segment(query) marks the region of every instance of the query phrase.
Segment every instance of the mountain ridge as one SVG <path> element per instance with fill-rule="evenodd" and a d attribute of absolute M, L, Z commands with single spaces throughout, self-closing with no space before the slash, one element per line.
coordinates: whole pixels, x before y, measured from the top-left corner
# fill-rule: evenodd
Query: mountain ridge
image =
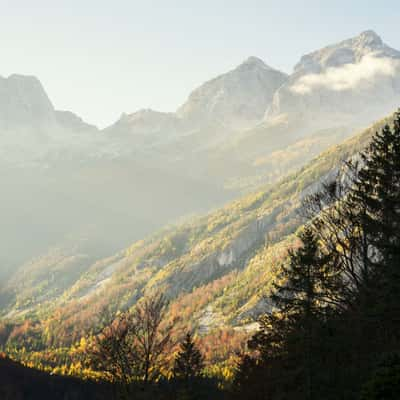
<path fill-rule="evenodd" d="M 360 65 L 347 57 L 355 52 L 358 45 L 365 50 L 360 62 L 366 57 L 369 63 L 371 46 L 393 54 L 371 32 L 357 37 L 320 50 L 330 65 L 320 74 L 306 74 L 308 80 L 301 82 L 302 76 L 278 74 L 279 80 L 272 79 L 277 88 L 271 98 L 272 90 L 265 93 L 257 77 L 268 80 L 275 71 L 259 59 L 252 56 L 235 69 L 212 80 L 212 89 L 200 89 L 201 103 L 215 97 L 219 100 L 201 108 L 206 115 L 201 123 L 196 121 L 196 105 L 193 119 L 147 109 L 123 116 L 114 126 L 99 131 L 70 112 L 58 111 L 42 97 L 44 110 L 49 110 L 52 122 L 44 129 L 2 131 L 0 151 L 1 174 L 4 188 L 2 214 L 3 227 L 0 238 L 8 250 L 7 254 L 0 254 L 0 260 L 11 275 L 17 276 L 25 270 L 38 270 L 38 275 L 31 274 L 30 291 L 8 287 L 6 297 L 12 303 L 17 295 L 20 306 L 30 304 L 47 292 L 52 280 L 44 281 L 39 270 L 43 264 L 54 276 L 70 270 L 96 281 L 94 264 L 104 258 L 104 251 L 114 258 L 117 250 L 177 219 L 198 212 L 204 213 L 255 189 L 270 184 L 282 185 L 281 178 L 300 169 L 323 150 L 343 141 L 353 132 L 367 125 L 376 114 L 385 115 L 395 109 L 400 101 L 400 74 L 396 63 L 395 76 L 391 77 L 391 65 L 367 85 L 358 80 L 353 91 L 326 87 L 330 79 L 336 83 L 344 77 L 337 73 L 338 64 L 331 56 L 337 49 L 340 68 L 358 72 Z M 269 209 L 270 215 L 260 222 L 241 206 L 230 212 L 246 214 L 250 221 L 237 217 L 237 223 L 223 215 L 198 228 L 156 245 L 168 250 L 172 246 L 174 253 L 187 248 L 195 238 L 204 240 L 191 255 L 200 259 L 197 266 L 187 267 L 188 254 L 169 268 L 174 271 L 182 270 L 182 282 L 200 284 L 202 277 L 191 272 L 203 270 L 206 277 L 217 276 L 259 245 L 251 239 L 272 218 L 286 219 L 279 207 Z M 132 268 L 131 275 L 138 275 L 139 286 L 129 282 L 129 275 L 124 278 L 133 291 L 139 293 L 146 279 L 151 277 L 153 283 L 176 283 L 179 275 L 170 273 L 168 282 L 155 275 L 155 268 L 173 260 L 153 256 L 147 246 L 140 252 L 152 259 L 153 265 L 142 261 Z M 219 117 L 219 103 L 224 105 L 222 114 L 228 116 L 253 93 L 253 88 L 261 96 L 257 106 L 239 116 L 259 115 L 261 119 L 251 128 L 228 127 Z M 75 253 L 62 246 L 73 236 L 78 243 L 84 236 L 88 247 Z M 279 114 L 265 122 L 263 107 L 270 101 L 278 101 Z M 231 248 L 223 249 L 224 238 L 232 241 L 236 230 L 246 237 Z M 224 225 L 229 226 L 219 239 L 209 244 L 207 236 Z M 292 86 L 299 83 L 310 86 L 310 94 L 292 92 Z M 219 256 L 206 252 L 217 241 L 221 247 Z M 247 85 L 241 97 L 236 96 L 237 80 Z M 66 292 L 65 281 L 61 279 L 56 295 Z M 85 286 L 84 278 L 74 290 L 78 293 Z M 221 87 L 228 93 L 229 97 L 219 96 Z M 344 58 L 342 50 L 346 46 L 351 49 Z M 23 109 L 24 102 L 16 102 L 16 109 Z M 378 64 L 371 64 L 376 70 L 382 67 L 378 59 Z M 34 82 L 34 92 L 43 88 Z M 7 92 L 0 93 L 0 98 L 7 99 Z M 321 85 L 317 78 L 329 79 Z M 265 197 L 256 197 L 258 203 Z M 34 256 L 36 260 L 28 267 Z"/>

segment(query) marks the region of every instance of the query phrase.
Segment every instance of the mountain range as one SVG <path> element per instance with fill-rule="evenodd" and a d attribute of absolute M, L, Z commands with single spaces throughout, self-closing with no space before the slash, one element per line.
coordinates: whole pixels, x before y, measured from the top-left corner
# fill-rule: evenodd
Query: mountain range
<path fill-rule="evenodd" d="M 103 322 L 103 316 L 119 312 L 131 306 L 146 293 L 156 290 L 164 292 L 171 301 L 170 316 L 179 315 L 186 329 L 190 328 L 204 334 L 218 328 L 231 327 L 239 331 L 253 329 L 255 320 L 260 313 L 270 309 L 268 293 L 281 265 L 286 262 L 288 249 L 296 245 L 295 231 L 306 221 L 301 217 L 301 202 L 304 197 L 318 190 L 323 182 L 335 177 L 342 161 L 351 158 L 366 146 L 374 133 L 393 121 L 393 116 L 381 120 L 338 145 L 332 146 L 299 170 L 289 175 L 274 185 L 268 185 L 202 217 L 174 226 L 167 227 L 156 233 L 134 243 L 113 255 L 94 260 L 79 246 L 69 247 L 69 254 L 58 247 L 27 263 L 17 271 L 0 292 L 4 320 L 17 321 L 27 318 L 41 321 L 42 329 L 53 332 L 52 345 L 69 345 L 80 339 L 82 335 L 100 327 Z"/>
<path fill-rule="evenodd" d="M 242 327 L 266 305 L 262 294 L 270 282 L 274 266 L 283 260 L 287 248 L 293 241 L 292 234 L 301 223 L 296 211 L 303 195 L 311 191 L 337 167 L 341 160 L 361 149 L 378 125 L 364 131 L 373 122 L 394 111 L 400 103 L 400 53 L 386 45 L 375 32 L 367 31 L 355 37 L 303 56 L 290 75 L 271 68 L 258 58 L 250 57 L 236 68 L 201 85 L 176 112 L 165 113 L 147 109 L 124 115 L 112 125 L 102 130 L 87 123 L 70 111 L 56 111 L 37 78 L 15 75 L 0 79 L 0 177 L 3 186 L 0 239 L 4 245 L 0 253 L 2 281 L 0 296 L 3 317 L 16 320 L 30 316 L 51 322 L 56 309 L 64 315 L 70 333 L 76 326 L 89 330 L 101 308 L 117 311 L 134 304 L 144 291 L 162 288 L 200 330 L 205 332 L 219 323 Z M 207 212 L 207 216 L 190 219 L 190 214 Z"/>

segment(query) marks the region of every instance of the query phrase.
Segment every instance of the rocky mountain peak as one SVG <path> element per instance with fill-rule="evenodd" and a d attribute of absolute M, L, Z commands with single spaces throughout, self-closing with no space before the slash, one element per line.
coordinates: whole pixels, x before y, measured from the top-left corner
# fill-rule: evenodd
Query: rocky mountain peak
<path fill-rule="evenodd" d="M 295 68 L 294 72 L 281 88 L 275 93 L 272 105 L 266 114 L 266 119 L 271 122 L 290 120 L 299 134 L 299 126 L 303 124 L 305 132 L 311 129 L 321 129 L 325 126 L 334 124 L 340 120 L 342 124 L 354 127 L 360 126 L 364 123 L 370 123 L 381 116 L 393 111 L 397 106 L 400 90 L 400 52 L 387 46 L 374 31 L 368 30 L 352 38 L 328 46 L 303 56 Z"/>
<path fill-rule="evenodd" d="M 366 30 L 359 34 L 355 39 L 355 41 L 359 41 L 359 43 L 361 43 L 365 46 L 375 47 L 379 47 L 383 45 L 383 42 L 381 38 L 375 31 L 371 30 Z"/>
<path fill-rule="evenodd" d="M 178 133 L 181 127 L 181 120 L 173 113 L 156 111 L 149 108 L 144 108 L 129 114 L 123 113 L 120 118 L 116 123 L 105 129 L 105 132 L 113 137 L 117 137 L 129 139 L 135 136 L 145 137 L 144 141 L 139 144 L 143 146 L 151 145 L 160 140 L 164 140 Z"/>
<path fill-rule="evenodd" d="M 259 68 L 264 69 L 273 70 L 273 68 L 267 65 L 263 60 L 259 58 L 254 56 L 250 56 L 241 64 L 237 67 L 240 68 L 246 67 L 255 68 Z"/>
<path fill-rule="evenodd" d="M 55 113 L 58 124 L 65 129 L 74 132 L 79 132 L 83 131 L 92 132 L 97 132 L 98 128 L 94 125 L 86 123 L 82 118 L 72 112 L 68 111 L 60 110 L 56 110 Z"/>
<path fill-rule="evenodd" d="M 12 74 L 7 78 L 0 77 L 0 121 L 4 127 L 11 127 L 15 125 L 22 125 L 34 123 L 46 123 L 54 120 L 54 108 L 39 80 L 35 77 L 16 74 Z"/>
<path fill-rule="evenodd" d="M 198 123 L 217 122 L 234 129 L 242 129 L 253 125 L 261 119 L 266 109 L 269 105 L 276 90 L 287 79 L 287 75 L 266 65 L 261 59 L 254 57 L 249 57 L 244 62 L 234 69 L 205 83 L 193 91 L 186 102 L 178 109 L 177 114 L 182 118 Z"/>
<path fill-rule="evenodd" d="M 295 75 L 311 73 L 318 73 L 328 68 L 341 66 L 346 64 L 357 63 L 361 61 L 364 56 L 395 58 L 400 58 L 400 52 L 391 48 L 383 43 L 382 39 L 373 30 L 367 30 L 357 36 L 323 48 L 308 54 L 304 55 L 294 69 Z"/>
<path fill-rule="evenodd" d="M 144 120 L 163 117 L 171 113 L 166 113 L 158 111 L 148 108 L 144 108 L 136 111 L 130 114 L 124 113 L 122 114 L 121 119 L 122 120 L 131 122 Z"/>

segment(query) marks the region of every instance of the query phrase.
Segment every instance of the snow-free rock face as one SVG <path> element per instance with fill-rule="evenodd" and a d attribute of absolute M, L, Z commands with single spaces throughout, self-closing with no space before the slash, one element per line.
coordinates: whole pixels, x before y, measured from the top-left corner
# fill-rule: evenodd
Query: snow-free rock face
<path fill-rule="evenodd" d="M 33 125 L 38 126 L 55 122 L 53 106 L 50 101 L 41 84 L 37 78 L 30 76 L 16 75 L 12 75 L 7 78 L 0 77 L 0 129 L 9 129 L 29 125 Z"/>
<path fill-rule="evenodd" d="M 61 111 L 55 110 L 41 83 L 36 77 L 15 74 L 6 78 L 0 77 L 0 130 L 15 132 L 24 129 L 56 136 L 57 131 L 62 129 L 70 132 L 97 131 L 95 126 L 85 123 L 80 117 L 69 111 Z"/>
<path fill-rule="evenodd" d="M 383 43 L 382 39 L 373 31 L 366 31 L 355 37 L 345 40 L 337 44 L 331 45 L 324 48 L 303 56 L 294 69 L 295 74 L 302 74 L 317 73 L 332 67 L 339 67 L 348 64 L 360 63 L 365 55 L 369 55 L 373 53 L 374 57 L 389 58 L 400 58 L 400 52 L 391 48 Z"/>
<path fill-rule="evenodd" d="M 94 126 L 86 123 L 72 112 L 55 110 L 42 85 L 36 77 L 20 75 L 12 75 L 7 78 L 0 77 L 0 161 L 12 165 L 30 165 L 37 162 L 45 164 L 47 159 L 62 157 L 70 158 L 73 153 L 83 157 L 89 154 L 89 149 L 97 138 L 98 129 Z"/>
<path fill-rule="evenodd" d="M 61 157 L 73 158 L 130 157 L 148 159 L 152 156 L 152 166 L 183 159 L 193 158 L 193 154 L 202 152 L 205 166 L 199 166 L 198 171 L 208 171 L 209 159 L 215 160 L 220 156 L 219 149 L 227 149 L 227 160 L 217 161 L 214 165 L 226 165 L 233 157 L 230 149 L 240 143 L 239 158 L 252 161 L 256 155 L 267 156 L 268 151 L 285 148 L 303 137 L 325 129 L 342 128 L 349 132 L 393 111 L 400 105 L 400 53 L 386 45 L 377 34 L 371 31 L 366 31 L 357 36 L 303 56 L 290 76 L 272 68 L 256 57 L 250 57 L 236 68 L 205 83 L 192 92 L 185 103 L 175 112 L 160 112 L 149 109 L 140 110 L 131 114 L 125 114 L 114 124 L 101 132 L 69 111 L 55 111 L 40 82 L 34 77 L 15 75 L 0 79 L 0 154 L 2 159 L 25 161 L 44 158 L 57 159 Z M 179 172 L 185 168 L 179 165 Z"/>
<path fill-rule="evenodd" d="M 69 111 L 64 111 L 56 110 L 55 113 L 57 122 L 60 126 L 66 130 L 74 132 L 95 132 L 98 130 L 96 126 L 89 124 L 84 121 L 80 117 L 73 113 Z"/>
<path fill-rule="evenodd" d="M 233 129 L 239 129 L 248 128 L 260 121 L 266 109 L 270 105 L 274 92 L 287 80 L 287 75 L 268 66 L 261 60 L 255 57 L 250 57 L 235 69 L 225 74 L 219 76 L 207 82 L 192 92 L 186 103 L 179 108 L 177 114 L 182 118 L 198 123 L 217 122 Z"/>
<path fill-rule="evenodd" d="M 304 127 L 309 131 L 339 123 L 352 125 L 366 124 L 375 119 L 392 111 L 400 104 L 400 53 L 384 44 L 379 36 L 372 31 L 365 31 L 358 36 L 303 56 L 290 77 L 275 94 L 271 107 L 266 111 L 266 121 L 272 124 L 282 121 Z"/>
<path fill-rule="evenodd" d="M 106 129 L 105 133 L 109 135 L 109 139 L 112 141 L 124 139 L 141 146 L 153 145 L 164 142 L 180 134 L 184 129 L 184 122 L 173 113 L 160 112 L 149 109 L 143 109 L 131 114 L 122 114 L 121 118 L 114 124 Z"/>
<path fill-rule="evenodd" d="M 143 109 L 131 114 L 123 114 L 117 122 L 105 130 L 110 139 L 130 145 L 136 148 L 147 148 L 176 140 L 200 131 L 205 132 L 201 147 L 206 148 L 230 136 L 228 131 L 245 129 L 255 125 L 262 119 L 266 109 L 271 103 L 274 92 L 287 79 L 287 75 L 268 66 L 261 60 L 255 57 L 250 57 L 235 69 L 219 76 L 205 83 L 191 93 L 187 101 L 174 113 L 159 112 L 149 109 Z M 218 126 L 219 137 L 212 135 L 213 139 L 210 143 L 206 133 Z M 198 146 L 194 146 L 192 150 L 196 150 Z"/>

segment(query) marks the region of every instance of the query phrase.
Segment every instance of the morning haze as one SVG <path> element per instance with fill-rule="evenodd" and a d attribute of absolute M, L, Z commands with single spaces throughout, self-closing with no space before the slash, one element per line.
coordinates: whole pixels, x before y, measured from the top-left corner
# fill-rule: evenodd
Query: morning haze
<path fill-rule="evenodd" d="M 400 53 L 397 2 L 363 2 L 279 1 L 218 1 L 72 2 L 20 1 L 2 3 L 0 97 L 0 399 L 11 400 L 243 399 L 252 400 L 377 399 L 398 399 L 399 340 L 400 168 Z"/>

